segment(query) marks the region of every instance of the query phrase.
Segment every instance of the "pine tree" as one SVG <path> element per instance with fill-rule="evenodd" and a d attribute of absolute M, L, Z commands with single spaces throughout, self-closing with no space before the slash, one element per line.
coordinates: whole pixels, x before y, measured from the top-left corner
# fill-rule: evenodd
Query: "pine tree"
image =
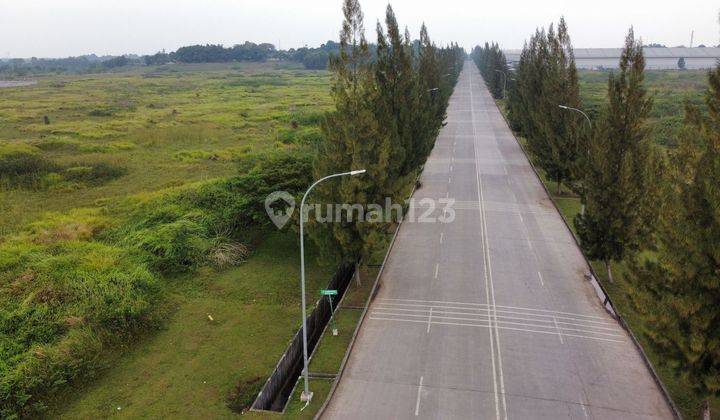
<path fill-rule="evenodd" d="M 637 251 L 648 233 L 647 225 L 654 226 L 653 213 L 646 208 L 651 205 L 649 192 L 655 189 L 650 175 L 657 165 L 654 161 L 656 157 L 649 139 L 646 121 L 652 107 L 652 101 L 643 85 L 645 63 L 641 43 L 635 40 L 632 27 L 628 34 L 620 62 L 619 75 L 611 74 L 608 79 L 608 104 L 589 145 L 589 153 L 584 180 L 584 200 L 587 206 L 585 214 L 576 216 L 575 223 L 584 251 L 589 258 L 603 261 L 607 266 L 608 278 L 612 282 L 610 262 L 622 260 L 629 252 Z"/>
<path fill-rule="evenodd" d="M 369 48 L 364 36 L 363 15 L 357 0 L 345 0 L 343 10 L 345 17 L 340 35 L 340 53 L 329 60 L 333 79 L 331 93 L 336 109 L 327 115 L 322 128 L 326 140 L 320 144 L 314 170 L 316 178 L 353 169 L 367 169 L 367 175 L 360 177 L 345 177 L 320 185 L 316 195 L 320 203 L 382 203 L 382 191 L 376 186 L 385 184 L 388 178 L 386 170 L 389 160 L 389 144 L 381 132 L 379 124 L 375 117 L 373 107 L 377 89 L 375 84 Z M 344 220 L 313 229 L 315 240 L 325 244 L 321 249 L 341 253 L 332 257 L 348 260 L 355 260 L 363 253 L 365 231 L 356 221 L 348 222 Z M 309 221 L 313 226 L 312 217 Z"/>
<path fill-rule="evenodd" d="M 410 165 L 416 168 L 424 163 L 432 148 L 439 129 L 439 123 L 443 116 L 445 107 L 441 101 L 442 97 L 441 86 L 441 76 L 436 47 L 431 41 L 426 27 L 423 22 L 420 33 L 418 57 L 418 81 L 416 86 L 419 105 L 416 119 L 414 139 L 416 139 L 414 160 Z"/>
<path fill-rule="evenodd" d="M 561 109 L 560 105 L 581 109 L 578 79 L 573 52 L 565 20 L 561 18 L 556 32 L 551 24 L 547 34 L 547 61 L 546 73 L 540 82 L 542 94 L 534 101 L 537 105 L 532 117 L 536 120 L 535 124 L 539 129 L 535 135 L 541 138 L 540 143 L 544 150 L 539 153 L 541 166 L 552 180 L 556 181 L 559 194 L 563 182 L 570 183 L 577 172 L 575 168 L 581 155 L 585 154 L 581 145 L 579 125 L 586 122 L 579 119 L 577 114 Z"/>
<path fill-rule="evenodd" d="M 415 165 L 419 151 L 415 149 L 414 130 L 418 108 L 417 76 L 413 66 L 409 35 L 402 36 L 392 7 L 388 4 L 385 19 L 387 37 L 384 33 L 382 26 L 378 23 L 377 28 L 377 58 L 375 71 L 378 94 L 375 107 L 376 117 L 390 138 L 390 156 L 389 177 L 395 181 L 394 185 L 388 185 L 387 191 L 391 196 L 399 198 L 398 194 L 408 182 L 417 166 Z"/>
<path fill-rule="evenodd" d="M 633 302 L 645 319 L 646 333 L 678 375 L 684 377 L 697 393 L 706 397 L 703 406 L 703 418 L 710 418 L 708 397 L 720 395 L 720 279 L 720 166 L 720 66 L 709 75 L 710 86 L 706 100 L 710 116 L 706 118 L 701 117 L 699 109 L 687 105 L 686 125 L 680 146 L 673 156 L 671 168 L 673 174 L 667 179 L 666 198 L 660 214 L 657 261 L 647 261 L 642 270 L 634 266 L 633 289 Z"/>

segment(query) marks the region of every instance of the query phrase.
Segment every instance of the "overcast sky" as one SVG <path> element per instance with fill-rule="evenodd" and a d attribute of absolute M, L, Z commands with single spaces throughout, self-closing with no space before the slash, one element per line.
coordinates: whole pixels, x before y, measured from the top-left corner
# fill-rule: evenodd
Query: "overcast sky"
<path fill-rule="evenodd" d="M 329 39 L 336 39 L 341 22 L 341 0 L 9 0 L 0 0 L 0 57 L 60 57 L 92 53 L 117 55 L 129 53 L 146 54 L 165 49 L 170 51 L 184 45 L 212 43 L 231 45 L 249 40 L 255 42 L 270 42 L 283 48 L 318 45 Z M 575 47 L 620 47 L 627 28 L 632 24 L 646 43 L 655 42 L 670 46 L 689 45 L 691 30 L 695 29 L 695 44 L 718 45 L 719 41 L 718 0 L 601 0 L 597 1 L 569 0 L 432 0 L 391 0 L 400 24 L 408 27 L 415 38 L 423 21 L 427 23 L 431 38 L 440 43 L 456 41 L 466 48 L 487 40 L 496 40 L 505 48 L 519 48 L 536 27 L 546 25 L 565 15 Z M 383 16 L 388 0 L 361 0 L 369 39 L 374 39 L 375 21 Z"/>

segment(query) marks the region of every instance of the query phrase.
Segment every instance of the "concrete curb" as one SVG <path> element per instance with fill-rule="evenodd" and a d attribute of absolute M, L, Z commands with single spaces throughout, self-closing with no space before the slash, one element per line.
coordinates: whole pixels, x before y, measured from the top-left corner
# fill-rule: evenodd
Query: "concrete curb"
<path fill-rule="evenodd" d="M 656 385 L 660 388 L 662 394 L 676 419 L 682 420 L 682 416 L 656 371 L 647 355 L 644 351 L 640 343 L 628 325 L 617 310 L 605 289 L 600 282 L 596 280 L 596 292 L 598 290 L 605 296 L 599 296 L 603 302 L 606 311 L 609 304 L 612 311 L 608 311 L 628 334 L 639 353 L 644 363 L 650 372 Z M 590 262 L 582 251 L 581 245 L 579 240 L 575 235 L 568 221 L 566 220 L 552 194 L 548 189 L 531 159 L 529 154 L 519 139 L 514 131 L 509 129 L 527 159 L 534 173 L 562 220 L 579 249 L 594 279 L 599 278 Z M 510 128 L 509 122 L 495 100 L 494 102 L 506 125 Z"/>
<path fill-rule="evenodd" d="M 347 362 L 354 346 L 358 335 L 361 328 L 364 323 L 370 304 L 374 299 L 380 287 L 380 279 L 385 267 L 387 261 L 392 250 L 403 221 L 402 218 L 396 228 L 381 265 L 370 293 L 367 299 L 362 313 L 354 331 L 350 342 L 346 351 L 335 379 L 331 388 L 323 404 L 314 417 L 315 420 L 319 419 L 324 413 L 332 398 L 344 373 Z M 417 181 L 422 173 L 416 178 L 415 183 L 411 192 L 408 197 L 408 199 L 412 198 L 416 189 Z"/>

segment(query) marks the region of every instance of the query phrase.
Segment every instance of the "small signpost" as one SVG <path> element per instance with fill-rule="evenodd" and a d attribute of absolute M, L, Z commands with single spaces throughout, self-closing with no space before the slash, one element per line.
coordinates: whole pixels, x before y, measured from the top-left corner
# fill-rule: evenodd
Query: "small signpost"
<path fill-rule="evenodd" d="M 334 318 L 333 297 L 338 295 L 338 290 L 330 290 L 324 289 L 320 292 L 322 296 L 327 296 L 329 300 L 331 313 L 331 320 L 332 332 L 333 336 L 338 336 L 338 330 L 336 326 Z"/>

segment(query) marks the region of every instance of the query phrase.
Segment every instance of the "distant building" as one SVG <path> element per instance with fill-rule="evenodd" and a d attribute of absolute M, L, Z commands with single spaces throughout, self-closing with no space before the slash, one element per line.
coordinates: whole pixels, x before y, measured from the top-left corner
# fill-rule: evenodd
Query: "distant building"
<path fill-rule="evenodd" d="M 684 57 L 686 69 L 707 69 L 715 67 L 720 59 L 720 47 L 705 47 L 687 48 L 683 47 L 665 48 L 645 47 L 646 69 L 678 69 L 678 60 Z M 578 69 L 606 69 L 617 68 L 622 50 L 621 48 L 575 48 L 574 53 Z M 516 49 L 504 50 L 507 61 L 514 67 L 520 59 L 521 50 Z"/>

